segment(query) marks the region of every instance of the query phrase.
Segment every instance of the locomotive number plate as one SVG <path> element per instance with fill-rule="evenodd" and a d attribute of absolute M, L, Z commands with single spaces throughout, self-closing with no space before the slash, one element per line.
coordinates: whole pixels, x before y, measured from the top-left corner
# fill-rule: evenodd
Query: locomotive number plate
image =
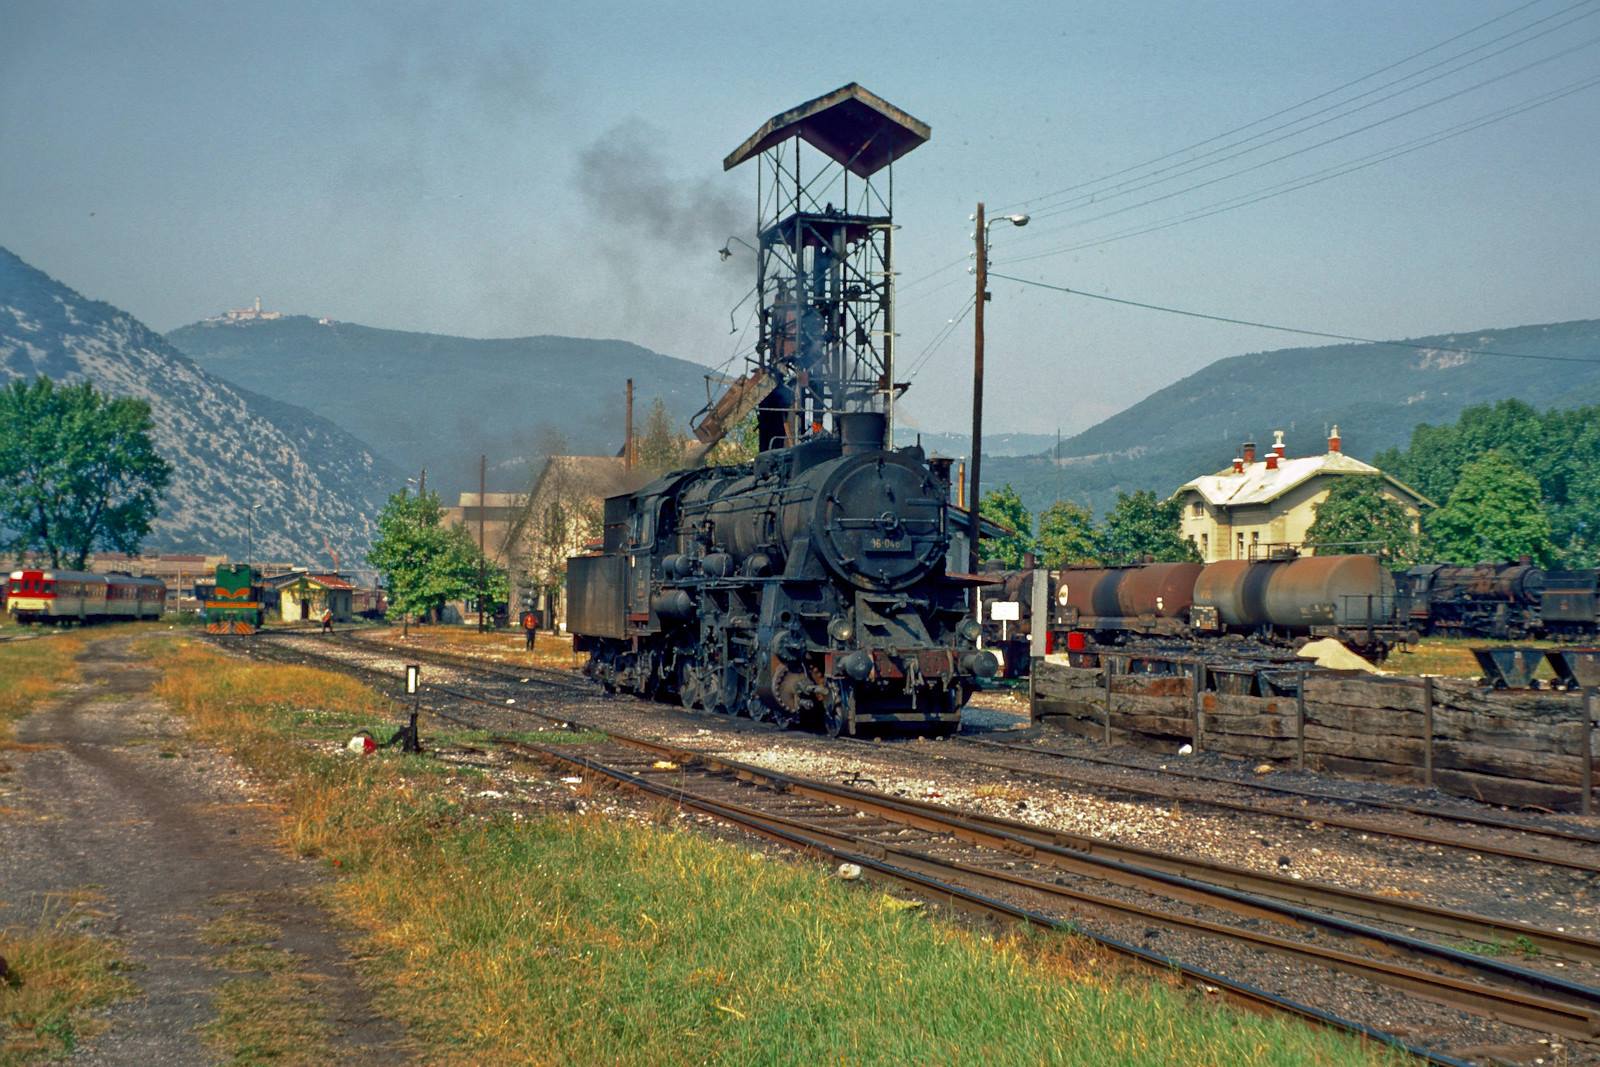
<path fill-rule="evenodd" d="M 909 550 L 909 541 L 904 538 L 872 537 L 866 540 L 865 549 L 870 552 L 885 553 L 904 552 Z"/>

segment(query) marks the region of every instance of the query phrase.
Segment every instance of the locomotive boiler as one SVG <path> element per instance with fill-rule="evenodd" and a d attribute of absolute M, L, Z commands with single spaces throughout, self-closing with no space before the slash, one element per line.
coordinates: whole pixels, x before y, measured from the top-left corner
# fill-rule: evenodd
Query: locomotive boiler
<path fill-rule="evenodd" d="M 888 449 L 883 414 L 858 411 L 837 416 L 838 431 L 765 452 L 745 466 L 674 471 L 636 492 L 607 499 L 602 552 L 568 561 L 569 623 L 578 650 L 590 652 L 588 672 L 609 688 L 680 702 L 688 706 L 788 725 L 814 725 L 831 735 L 886 729 L 938 734 L 952 732 L 977 681 L 997 672 L 997 659 L 975 646 L 980 626 L 966 615 L 965 584 L 945 572 L 950 538 L 949 483 L 918 447 Z"/>

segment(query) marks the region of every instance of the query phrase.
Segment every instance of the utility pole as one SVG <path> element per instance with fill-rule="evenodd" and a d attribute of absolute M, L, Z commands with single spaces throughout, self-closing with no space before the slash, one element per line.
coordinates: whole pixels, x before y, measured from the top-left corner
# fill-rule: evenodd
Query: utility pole
<path fill-rule="evenodd" d="M 480 454 L 480 490 L 479 499 L 478 546 L 480 551 L 478 585 L 479 616 L 478 625 L 481 634 L 485 629 L 486 571 L 485 546 L 486 478 L 486 454 Z"/>
<path fill-rule="evenodd" d="M 627 378 L 626 383 L 626 415 L 624 453 L 624 471 L 632 471 L 635 464 L 634 447 L 634 383 L 632 378 Z"/>
<path fill-rule="evenodd" d="M 982 447 L 982 419 L 984 364 L 984 312 L 987 299 L 987 234 L 984 204 L 977 203 L 975 235 L 976 251 L 976 300 L 974 312 L 974 373 L 971 448 L 967 499 L 970 522 L 969 557 L 969 573 L 976 575 L 979 570 L 980 540 L 980 478 Z"/>

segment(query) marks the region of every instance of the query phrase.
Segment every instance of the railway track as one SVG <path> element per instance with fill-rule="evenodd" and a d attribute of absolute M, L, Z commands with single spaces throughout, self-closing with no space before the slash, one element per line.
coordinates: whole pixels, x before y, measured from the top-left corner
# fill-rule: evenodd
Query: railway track
<path fill-rule="evenodd" d="M 1214 939 L 1324 967 L 1488 1019 L 1586 1042 L 1600 1034 L 1600 991 L 1550 974 L 1463 952 L 1368 923 L 1383 923 L 1471 941 L 1526 943 L 1548 957 L 1592 964 L 1600 960 L 1600 942 L 1576 935 L 1252 871 L 775 772 L 703 752 L 628 736 L 556 713 L 429 683 L 424 694 L 434 715 L 480 729 L 485 723 L 459 715 L 461 703 L 534 717 L 562 726 L 602 730 L 608 739 L 586 749 L 532 745 L 511 739 L 497 739 L 509 752 L 574 766 L 801 847 L 858 863 L 943 899 L 966 893 L 957 902 L 1031 923 L 1084 930 L 1050 911 L 1089 911 Z M 281 648 L 277 652 L 326 660 L 394 688 L 398 680 L 390 673 L 342 661 L 328 651 Z M 1095 934 L 1107 946 L 1168 968 L 1174 961 L 1140 947 Z M 552 692 L 552 681 L 496 668 L 485 673 Z M 1207 970 L 1177 965 L 1181 972 L 1216 988 L 1231 988 Z M 1260 1004 L 1274 995 L 1240 983 L 1233 996 Z M 1289 1003 L 1278 1008 L 1316 1019 L 1316 1010 Z M 1283 927 L 1283 934 L 1256 929 L 1266 921 Z M 1033 906 L 993 895 L 1038 899 Z M 663 762 L 673 769 L 665 779 L 657 766 Z"/>
<path fill-rule="evenodd" d="M 1600 874 L 1600 860 L 1550 850 L 1550 845 L 1600 844 L 1600 839 L 1584 834 L 1512 822 L 1499 828 L 1536 839 L 1524 846 L 1439 832 L 1420 827 L 1408 827 L 1327 811 L 1297 811 L 1192 791 L 1121 781 L 1112 781 L 1062 770 L 1023 765 L 1015 762 L 958 752 L 949 758 L 1036 778 L 1210 808 L 1338 828 L 1361 833 L 1391 837 L 1439 847 Z M 956 746 L 990 747 L 1030 755 L 1055 755 L 1030 746 L 989 740 L 961 738 Z M 1450 812 L 1435 812 L 1424 808 L 1414 814 L 1450 821 L 1455 817 Z M 1250 784 L 1222 779 L 1224 783 L 1248 790 Z M 1073 758 L 1068 753 L 1054 758 Z"/>
<path fill-rule="evenodd" d="M 1158 771 L 1141 765 L 1112 758 L 1040 745 L 1029 745 L 975 738 L 962 738 L 967 742 L 1131 771 L 1160 774 L 1165 777 L 1211 783 L 1263 795 L 1274 795 L 1320 801 L 1338 806 L 1396 813 L 1502 830 L 1509 830 L 1583 844 L 1600 845 L 1600 834 L 1538 824 L 1485 812 L 1468 812 L 1416 803 L 1397 802 L 1368 797 L 1354 798 L 1322 790 L 1264 782 L 1253 782 L 1183 767 L 1165 767 Z"/>

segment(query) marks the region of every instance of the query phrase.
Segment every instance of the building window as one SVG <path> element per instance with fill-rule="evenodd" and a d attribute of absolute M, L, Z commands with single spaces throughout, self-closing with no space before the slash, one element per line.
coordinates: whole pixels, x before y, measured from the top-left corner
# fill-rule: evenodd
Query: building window
<path fill-rule="evenodd" d="M 1241 532 L 1236 535 L 1236 550 L 1235 559 L 1245 559 L 1244 534 Z"/>
<path fill-rule="evenodd" d="M 1194 518 L 1201 518 L 1204 513 L 1203 503 L 1197 501 L 1191 504 L 1191 513 Z"/>
<path fill-rule="evenodd" d="M 1201 537 L 1201 553 L 1203 557 L 1209 557 L 1209 534 L 1202 532 Z"/>

